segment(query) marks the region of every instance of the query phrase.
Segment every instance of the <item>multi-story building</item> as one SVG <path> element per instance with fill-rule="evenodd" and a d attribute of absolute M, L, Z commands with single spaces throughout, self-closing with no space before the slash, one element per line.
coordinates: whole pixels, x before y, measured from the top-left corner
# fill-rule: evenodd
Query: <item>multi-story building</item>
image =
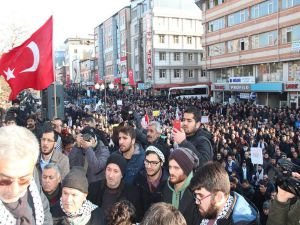
<path fill-rule="evenodd" d="M 204 28 L 203 42 L 204 54 L 203 68 L 213 82 L 212 89 L 216 101 L 227 101 L 231 100 L 236 101 L 255 99 L 258 104 L 277 106 L 288 104 L 293 107 L 298 107 L 300 102 L 299 92 L 300 90 L 300 58 L 299 50 L 300 40 L 300 0 L 242 0 L 194 0 L 202 11 Z"/>
<path fill-rule="evenodd" d="M 202 57 L 202 50 L 201 41 L 202 31 L 201 14 L 198 9 L 192 1 L 180 0 L 132 0 L 131 3 L 131 66 L 135 81 L 138 83 L 138 88 L 143 89 L 152 88 L 159 91 L 167 91 L 169 87 L 193 84 L 209 83 L 208 77 L 201 70 L 200 64 Z"/>
<path fill-rule="evenodd" d="M 65 52 L 65 65 L 69 67 L 69 70 L 65 70 L 70 72 L 70 74 L 66 74 L 66 79 L 71 79 L 72 83 L 76 83 L 78 84 L 82 82 L 80 63 L 83 60 L 92 59 L 95 55 L 94 39 L 88 38 L 69 38 L 64 42 L 66 47 Z"/>
<path fill-rule="evenodd" d="M 127 57 L 130 52 L 130 8 L 129 6 L 122 9 L 95 28 L 95 48 L 97 63 L 97 69 L 99 76 L 100 80 L 104 80 L 106 84 L 107 83 L 114 83 L 117 87 L 121 89 L 123 84 L 128 84 L 128 73 L 130 62 L 130 57 Z"/>

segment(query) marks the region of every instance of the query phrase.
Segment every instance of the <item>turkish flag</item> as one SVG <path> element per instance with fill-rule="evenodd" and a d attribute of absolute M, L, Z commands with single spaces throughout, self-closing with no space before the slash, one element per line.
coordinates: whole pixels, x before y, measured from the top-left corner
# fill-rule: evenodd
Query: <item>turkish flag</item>
<path fill-rule="evenodd" d="M 128 72 L 129 84 L 132 86 L 136 85 L 135 84 L 134 80 L 133 71 L 130 69 Z"/>
<path fill-rule="evenodd" d="M 11 91 L 9 99 L 11 100 L 15 99 L 19 92 L 27 88 L 32 88 L 38 90 L 42 90 L 48 87 L 54 80 L 52 46 L 53 22 L 52 15 L 45 24 L 41 27 L 27 40 L 21 45 L 11 50 L 7 53 L 3 54 L 0 59 L 0 75 L 4 76 L 12 91 Z"/>

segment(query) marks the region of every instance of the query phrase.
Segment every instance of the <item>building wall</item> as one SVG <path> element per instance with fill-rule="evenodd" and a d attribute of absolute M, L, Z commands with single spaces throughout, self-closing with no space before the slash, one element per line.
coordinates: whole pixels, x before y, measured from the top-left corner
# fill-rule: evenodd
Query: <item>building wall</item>
<path fill-rule="evenodd" d="M 256 0 L 247 0 L 243 1 L 233 0 L 218 1 L 219 5 L 211 6 L 217 1 L 206 1 L 200 0 L 195 2 L 203 11 L 203 18 L 204 32 L 203 39 L 204 57 L 202 66 L 209 76 L 212 82 L 215 82 L 217 86 L 227 84 L 232 85 L 229 81 L 231 77 L 248 77 L 253 78 L 254 83 L 245 83 L 251 87 L 247 92 L 257 92 L 257 101 L 278 106 L 287 100 L 297 98 L 299 90 L 294 88 L 291 90 L 283 88 L 287 83 L 298 87 L 298 82 L 300 81 L 299 52 L 295 52 L 295 45 L 293 41 L 300 40 L 300 4 L 295 1 L 293 6 L 289 7 L 283 5 L 289 1 L 270 0 L 266 1 Z M 267 88 L 270 82 L 280 83 L 282 87 L 277 89 Z M 261 83 L 266 84 L 264 89 L 258 91 L 254 88 Z M 229 95 L 234 97 L 239 96 L 243 91 L 239 90 Z M 216 93 L 220 90 L 214 90 Z"/>

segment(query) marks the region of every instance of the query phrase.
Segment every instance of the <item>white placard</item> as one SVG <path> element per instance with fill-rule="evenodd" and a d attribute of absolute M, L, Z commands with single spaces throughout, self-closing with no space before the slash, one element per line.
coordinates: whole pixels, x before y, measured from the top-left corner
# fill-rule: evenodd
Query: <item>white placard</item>
<path fill-rule="evenodd" d="M 122 100 L 117 100 L 117 104 L 118 106 L 122 106 Z"/>
<path fill-rule="evenodd" d="M 251 147 L 250 152 L 251 150 L 251 160 L 252 164 L 263 164 L 263 161 L 262 148 L 255 147 Z"/>
<path fill-rule="evenodd" d="M 208 116 L 201 116 L 201 123 L 209 123 L 209 119 Z"/>

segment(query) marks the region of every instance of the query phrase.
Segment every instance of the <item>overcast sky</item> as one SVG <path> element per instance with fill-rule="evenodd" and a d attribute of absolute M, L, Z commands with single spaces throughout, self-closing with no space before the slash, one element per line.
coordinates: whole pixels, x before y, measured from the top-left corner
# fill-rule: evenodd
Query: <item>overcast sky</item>
<path fill-rule="evenodd" d="M 43 25 L 52 13 L 54 22 L 54 44 L 56 48 L 64 42 L 66 38 L 78 36 L 79 37 L 86 37 L 94 32 L 94 28 L 124 7 L 130 5 L 130 0 L 49 0 L 5 0 L 1 2 L 0 25 L 0 51 L 11 37 L 11 33 L 14 27 L 16 27 L 23 32 L 25 37 L 23 37 L 21 43 L 42 25 Z"/>

